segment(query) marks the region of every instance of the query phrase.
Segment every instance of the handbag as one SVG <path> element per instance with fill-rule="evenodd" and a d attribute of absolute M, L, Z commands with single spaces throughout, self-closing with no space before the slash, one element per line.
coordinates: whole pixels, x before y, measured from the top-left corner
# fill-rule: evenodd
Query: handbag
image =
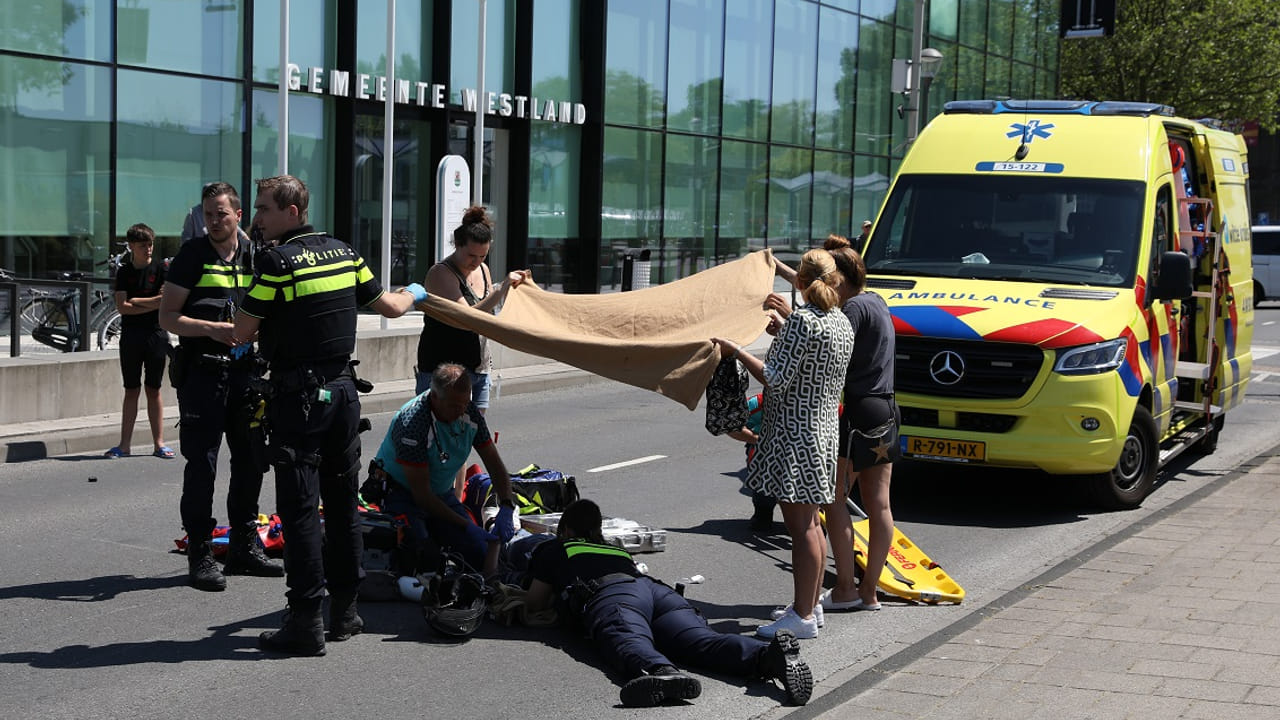
<path fill-rule="evenodd" d="M 748 374 L 744 366 L 733 355 L 721 359 L 715 370 L 706 390 L 706 418 L 705 427 L 712 435 L 719 435 L 743 428 L 748 418 L 746 395 L 749 384 Z"/>

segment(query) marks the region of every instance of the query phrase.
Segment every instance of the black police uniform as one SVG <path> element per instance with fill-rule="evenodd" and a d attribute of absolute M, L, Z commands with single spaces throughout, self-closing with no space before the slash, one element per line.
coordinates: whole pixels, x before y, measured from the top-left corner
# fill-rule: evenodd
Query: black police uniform
<path fill-rule="evenodd" d="M 289 606 L 294 630 L 271 641 L 264 633 L 263 646 L 289 652 L 323 654 L 323 636 L 313 643 L 311 619 L 318 622 L 320 602 L 327 587 L 333 597 L 332 614 L 350 608 L 344 622 L 362 623 L 354 613 L 355 592 L 364 575 L 361 565 L 362 543 L 357 502 L 360 444 L 358 433 L 360 402 L 348 361 L 355 348 L 357 309 L 378 299 L 383 289 L 358 253 L 345 243 L 303 225 L 288 239 L 258 255 L 258 273 L 240 311 L 260 319 L 259 346 L 269 365 L 273 395 L 267 406 L 272 435 L 272 457 L 276 472 L 277 510 L 283 522 Z M 323 532 L 317 509 L 324 502 Z M 331 621 L 331 638 L 341 639 Z"/>
<path fill-rule="evenodd" d="M 250 542 L 259 543 L 256 527 L 264 468 L 253 461 L 249 428 L 241 414 L 248 403 L 251 357 L 232 362 L 229 346 L 207 337 L 179 337 L 180 349 L 174 363 L 180 363 L 181 385 L 176 388 L 180 414 L 179 436 L 181 452 L 186 461 L 181 506 L 182 522 L 193 545 L 209 538 L 215 525 L 212 509 L 218 454 L 224 432 L 230 453 L 230 475 L 227 503 L 228 520 L 236 539 L 252 535 Z M 167 281 L 190 291 L 181 314 L 206 321 L 230 321 L 252 279 L 252 246 L 242 238 L 231 261 L 223 260 L 206 235 L 184 243 L 170 264 Z"/>
<path fill-rule="evenodd" d="M 706 667 L 728 674 L 749 677 L 761 674 L 769 643 L 754 637 L 722 633 L 709 628 L 705 619 L 684 598 L 669 587 L 639 573 L 632 558 L 624 549 L 577 540 L 554 539 L 542 543 L 534 550 L 529 562 L 529 576 L 548 584 L 569 601 L 569 611 L 578 613 L 598 648 L 628 678 L 638 677 L 656 667 L 675 665 L 672 660 L 689 665 Z"/>

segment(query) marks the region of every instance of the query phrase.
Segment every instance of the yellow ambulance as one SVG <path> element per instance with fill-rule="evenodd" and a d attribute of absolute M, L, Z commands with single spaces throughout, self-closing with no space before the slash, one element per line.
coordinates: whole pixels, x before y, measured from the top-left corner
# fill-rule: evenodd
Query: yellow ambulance
<path fill-rule="evenodd" d="M 927 461 L 1038 469 L 1086 478 L 1099 504 L 1109 508 L 1137 507 L 1152 489 L 1159 466 L 1187 448 L 1212 453 L 1227 412 L 1242 402 L 1250 373 L 1253 312 L 1246 150 L 1242 137 L 1173 115 L 1172 109 L 1148 102 L 954 101 L 922 131 L 901 166 L 863 250 L 871 290 L 883 295 L 892 311 L 896 333 L 896 396 L 902 412 L 901 449 L 906 457 Z"/>

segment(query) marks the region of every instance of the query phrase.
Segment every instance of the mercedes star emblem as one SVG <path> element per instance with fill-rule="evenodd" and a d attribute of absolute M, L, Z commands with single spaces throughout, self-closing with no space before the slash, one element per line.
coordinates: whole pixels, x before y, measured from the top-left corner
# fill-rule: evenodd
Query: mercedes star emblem
<path fill-rule="evenodd" d="M 954 385 L 962 379 L 965 368 L 964 359 L 957 353 L 950 350 L 944 350 L 934 355 L 929 364 L 929 372 L 934 381 L 942 385 Z"/>

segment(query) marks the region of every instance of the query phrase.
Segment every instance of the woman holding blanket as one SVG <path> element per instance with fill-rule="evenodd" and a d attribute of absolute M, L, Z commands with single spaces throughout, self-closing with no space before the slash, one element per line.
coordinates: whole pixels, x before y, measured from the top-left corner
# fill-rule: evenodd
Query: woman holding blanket
<path fill-rule="evenodd" d="M 763 361 L 743 352 L 731 339 L 711 338 L 723 352 L 736 356 L 765 389 L 764 412 L 757 455 L 748 470 L 747 486 L 777 498 L 793 547 L 793 601 L 776 621 L 759 627 L 757 634 L 768 639 L 784 628 L 799 638 L 816 638 L 818 625 L 815 607 L 819 595 L 827 549 L 818 514 L 820 505 L 833 502 L 837 467 L 839 398 L 853 349 L 853 332 L 846 316 L 838 310 L 839 289 L 844 280 L 831 254 L 825 248 L 807 251 L 798 267 L 796 286 L 801 289 L 806 305 L 799 307 L 785 320 Z"/>

